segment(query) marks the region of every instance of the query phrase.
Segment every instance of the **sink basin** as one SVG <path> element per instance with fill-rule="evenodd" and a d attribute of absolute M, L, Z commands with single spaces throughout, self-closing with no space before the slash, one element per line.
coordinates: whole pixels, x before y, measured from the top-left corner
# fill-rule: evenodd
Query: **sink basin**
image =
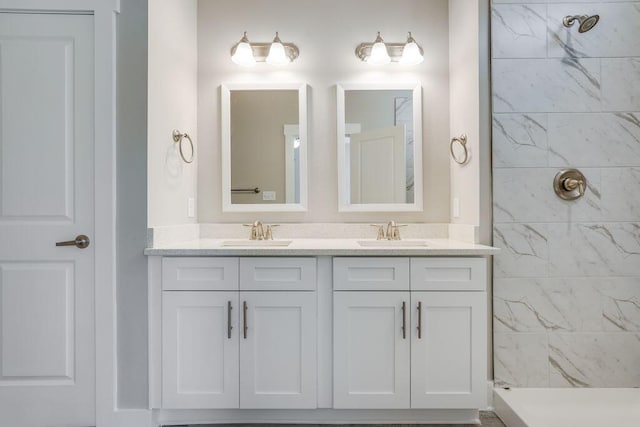
<path fill-rule="evenodd" d="M 357 242 L 360 246 L 367 247 L 420 247 L 427 246 L 427 242 L 423 240 L 362 240 Z"/>
<path fill-rule="evenodd" d="M 251 247 L 286 247 L 290 245 L 292 241 L 290 240 L 251 240 L 239 239 L 237 240 L 226 240 L 221 243 L 222 246 Z"/>

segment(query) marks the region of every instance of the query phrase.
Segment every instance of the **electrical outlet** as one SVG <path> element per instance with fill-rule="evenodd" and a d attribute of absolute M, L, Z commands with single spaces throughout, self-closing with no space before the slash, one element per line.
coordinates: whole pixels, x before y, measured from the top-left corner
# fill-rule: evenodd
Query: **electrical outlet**
<path fill-rule="evenodd" d="M 274 191 L 263 191 L 263 198 L 262 196 L 263 201 L 275 201 L 276 199 L 276 192 Z"/>
<path fill-rule="evenodd" d="M 188 217 L 190 218 L 194 218 L 195 216 L 195 198 L 188 198 Z"/>
<path fill-rule="evenodd" d="M 453 200 L 453 217 L 455 218 L 459 218 L 460 216 L 460 201 L 458 197 L 454 197 Z"/>

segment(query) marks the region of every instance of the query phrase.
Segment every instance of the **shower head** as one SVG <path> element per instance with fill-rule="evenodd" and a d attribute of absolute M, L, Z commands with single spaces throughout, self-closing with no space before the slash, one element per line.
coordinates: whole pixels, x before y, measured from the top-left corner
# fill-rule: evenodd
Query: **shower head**
<path fill-rule="evenodd" d="M 576 19 L 580 24 L 578 29 L 579 33 L 583 33 L 587 32 L 593 28 L 598 23 L 600 18 L 599 15 L 594 15 L 590 16 L 586 15 L 577 15 L 573 16 L 566 16 L 563 20 L 564 27 L 570 28 L 575 23 Z"/>

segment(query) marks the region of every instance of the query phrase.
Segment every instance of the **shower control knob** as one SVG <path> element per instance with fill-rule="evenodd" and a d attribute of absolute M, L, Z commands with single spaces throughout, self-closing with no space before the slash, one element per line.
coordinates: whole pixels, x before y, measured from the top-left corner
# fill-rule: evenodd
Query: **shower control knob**
<path fill-rule="evenodd" d="M 554 181 L 554 190 L 557 195 L 564 200 L 574 200 L 582 197 L 585 193 L 587 185 L 587 181 L 583 174 L 578 169 L 566 169 L 568 170 L 563 170 L 556 174 Z"/>

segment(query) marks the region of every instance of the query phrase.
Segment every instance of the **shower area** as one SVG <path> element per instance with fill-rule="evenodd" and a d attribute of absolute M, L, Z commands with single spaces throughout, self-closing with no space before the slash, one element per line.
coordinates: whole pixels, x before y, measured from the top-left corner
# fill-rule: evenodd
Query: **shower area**
<path fill-rule="evenodd" d="M 494 407 L 509 427 L 640 426 L 640 207 L 640 1 L 605 2 L 494 0 L 492 6 L 493 184 L 494 245 L 502 249 L 494 261 Z"/>

